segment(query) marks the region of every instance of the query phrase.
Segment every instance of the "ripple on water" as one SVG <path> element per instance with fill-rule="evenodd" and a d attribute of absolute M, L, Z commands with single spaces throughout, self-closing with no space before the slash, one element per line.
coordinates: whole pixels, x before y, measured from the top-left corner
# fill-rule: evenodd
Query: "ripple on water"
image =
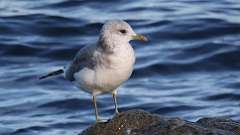
<path fill-rule="evenodd" d="M 240 54 L 240 26 L 239 15 L 240 3 L 236 1 L 223 0 L 217 1 L 182 1 L 150 0 L 128 1 L 124 0 L 118 1 L 107 0 L 101 1 L 92 0 L 70 1 L 65 0 L 55 1 L 41 1 L 35 2 L 28 0 L 22 1 L 14 0 L 10 1 L 3 1 L 0 10 L 0 61 L 1 65 L 0 80 L 0 135 L 35 135 L 55 134 L 62 135 L 76 134 L 95 121 L 93 106 L 90 95 L 78 90 L 70 82 L 64 81 L 63 77 L 49 79 L 45 81 L 38 81 L 37 77 L 45 73 L 66 65 L 74 56 L 79 49 L 85 45 L 92 44 L 97 40 L 100 29 L 106 19 L 120 18 L 128 21 L 138 33 L 146 35 L 150 40 L 146 45 L 138 42 L 131 42 L 136 51 L 137 59 L 135 69 L 131 78 L 119 90 L 119 100 L 120 111 L 125 111 L 131 109 L 140 109 L 168 116 L 176 116 L 191 120 L 196 120 L 201 117 L 220 116 L 226 116 L 238 120 L 240 111 L 239 106 L 239 72 L 240 66 L 239 62 Z M 114 105 L 110 94 L 97 97 L 100 114 L 108 118 L 114 113 Z"/>

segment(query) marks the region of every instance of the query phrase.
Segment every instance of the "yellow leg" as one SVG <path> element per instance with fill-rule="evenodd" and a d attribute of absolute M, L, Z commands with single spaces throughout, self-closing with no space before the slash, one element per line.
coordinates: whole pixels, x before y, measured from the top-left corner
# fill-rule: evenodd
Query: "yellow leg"
<path fill-rule="evenodd" d="M 96 99 L 96 95 L 93 94 L 93 100 L 95 111 L 96 122 L 100 122 L 101 120 L 98 114 L 97 104 Z"/>
<path fill-rule="evenodd" d="M 112 94 L 115 106 L 115 113 L 118 114 L 119 113 L 118 108 L 117 101 L 116 97 L 117 99 L 117 91 L 114 91 Z"/>

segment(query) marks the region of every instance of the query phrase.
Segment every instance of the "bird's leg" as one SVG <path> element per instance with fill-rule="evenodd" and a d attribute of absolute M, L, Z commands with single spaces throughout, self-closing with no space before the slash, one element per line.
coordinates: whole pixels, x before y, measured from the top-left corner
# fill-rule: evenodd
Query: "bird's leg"
<path fill-rule="evenodd" d="M 99 117 L 98 112 L 96 99 L 96 95 L 94 93 L 93 96 L 93 100 L 95 111 L 96 122 L 100 122 L 101 120 Z"/>
<path fill-rule="evenodd" d="M 112 94 L 115 106 L 115 113 L 118 114 L 119 113 L 118 108 L 117 101 L 116 97 L 117 99 L 117 91 L 115 90 Z"/>

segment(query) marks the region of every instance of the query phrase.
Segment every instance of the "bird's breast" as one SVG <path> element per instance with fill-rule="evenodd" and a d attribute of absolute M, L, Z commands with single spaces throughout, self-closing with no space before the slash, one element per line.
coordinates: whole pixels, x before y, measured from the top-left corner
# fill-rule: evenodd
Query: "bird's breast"
<path fill-rule="evenodd" d="M 132 47 L 130 45 L 126 47 L 115 51 L 113 54 L 105 55 L 107 56 L 102 56 L 103 61 L 107 63 L 102 64 L 98 64 L 101 65 L 100 67 L 96 68 L 96 79 L 97 84 L 99 84 L 104 85 L 110 89 L 115 89 L 119 86 L 130 77 L 131 73 L 132 73 L 135 61 L 135 55 Z"/>
<path fill-rule="evenodd" d="M 95 67 L 91 69 L 89 68 L 84 68 L 74 75 L 74 76 L 76 80 L 75 82 L 79 87 L 88 92 L 98 91 L 103 92 L 111 92 L 121 85 L 121 84 L 129 78 L 133 70 L 133 68 L 135 61 L 135 57 L 134 52 L 131 46 L 129 46 L 125 48 L 122 48 L 116 52 L 110 54 L 96 53 L 96 56 L 94 56 L 95 62 L 96 60 Z"/>

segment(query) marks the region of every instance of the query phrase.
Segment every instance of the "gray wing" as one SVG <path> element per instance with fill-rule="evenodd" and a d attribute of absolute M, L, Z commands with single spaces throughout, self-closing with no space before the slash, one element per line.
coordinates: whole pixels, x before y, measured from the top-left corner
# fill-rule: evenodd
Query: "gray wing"
<path fill-rule="evenodd" d="M 86 46 L 79 50 L 79 51 L 76 55 L 73 60 L 67 67 L 65 71 L 65 78 L 68 80 L 72 81 L 76 80 L 74 78 L 74 74 L 80 70 L 84 67 L 87 67 L 92 68 L 94 64 L 93 56 L 94 50 L 95 52 L 96 46 L 94 45 L 90 45 Z"/>

